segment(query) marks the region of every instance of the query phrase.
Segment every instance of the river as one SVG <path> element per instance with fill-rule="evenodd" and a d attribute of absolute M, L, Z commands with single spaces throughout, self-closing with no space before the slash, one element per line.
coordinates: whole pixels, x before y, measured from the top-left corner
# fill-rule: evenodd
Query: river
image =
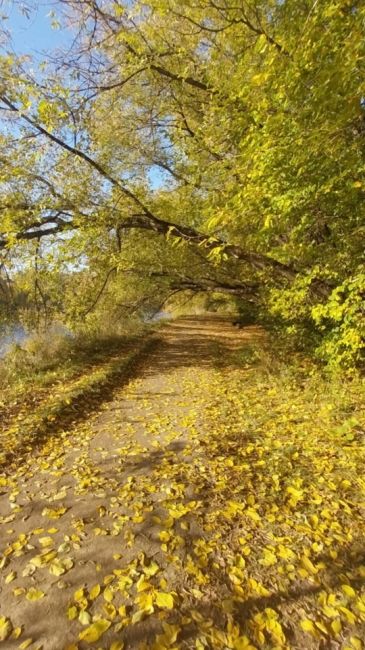
<path fill-rule="evenodd" d="M 13 344 L 19 344 L 23 343 L 26 339 L 28 335 L 24 328 L 20 325 L 15 325 L 10 328 L 0 331 L 0 358 L 3 358 Z"/>

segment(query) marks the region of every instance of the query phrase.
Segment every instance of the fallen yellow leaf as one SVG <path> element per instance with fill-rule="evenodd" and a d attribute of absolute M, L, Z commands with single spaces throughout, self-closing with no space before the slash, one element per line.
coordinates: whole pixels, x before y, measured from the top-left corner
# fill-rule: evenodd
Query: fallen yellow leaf
<path fill-rule="evenodd" d="M 32 601 L 36 601 L 44 597 L 45 595 L 45 593 L 43 591 L 35 589 L 36 588 L 31 587 L 28 591 L 26 595 L 27 600 Z"/>
<path fill-rule="evenodd" d="M 10 635 L 12 631 L 13 627 L 11 621 L 7 618 L 3 616 L 1 617 L 0 618 L 0 641 L 3 641 L 7 639 Z"/>
<path fill-rule="evenodd" d="M 111 622 L 105 619 L 100 619 L 92 624 L 91 626 L 82 631 L 79 635 L 79 639 L 88 642 L 93 642 L 98 641 L 103 634 L 110 628 Z"/>
<path fill-rule="evenodd" d="M 173 596 L 169 593 L 160 592 L 156 592 L 155 595 L 155 601 L 158 607 L 166 609 L 173 609 L 174 605 L 174 601 Z"/>

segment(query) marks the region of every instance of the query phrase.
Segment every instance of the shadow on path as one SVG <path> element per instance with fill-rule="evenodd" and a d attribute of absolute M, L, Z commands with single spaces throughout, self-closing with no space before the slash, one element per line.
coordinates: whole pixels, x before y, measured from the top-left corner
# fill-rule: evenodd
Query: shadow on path
<path fill-rule="evenodd" d="M 182 318 L 166 325 L 147 341 L 143 349 L 133 354 L 125 364 L 117 364 L 104 380 L 85 389 L 68 404 L 64 402 L 50 421 L 46 416 L 30 434 L 26 434 L 16 447 L 8 450 L 0 464 L 0 469 L 11 472 L 11 466 L 15 461 L 17 466 L 22 458 L 41 446 L 50 437 L 55 437 L 68 428 L 87 419 L 98 411 L 103 404 L 112 401 L 114 394 L 133 378 L 171 372 L 177 368 L 190 366 L 209 367 L 216 365 L 219 357 L 219 365 L 232 364 L 232 355 L 227 354 L 253 342 L 262 340 L 264 336 L 263 330 L 256 326 L 249 326 L 239 331 L 234 328 L 230 318 L 212 317 L 198 317 Z"/>

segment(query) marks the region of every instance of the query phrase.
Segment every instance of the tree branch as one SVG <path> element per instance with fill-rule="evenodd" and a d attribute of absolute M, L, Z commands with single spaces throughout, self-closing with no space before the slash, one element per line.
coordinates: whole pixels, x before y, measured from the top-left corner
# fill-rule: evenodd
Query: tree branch
<path fill-rule="evenodd" d="M 102 295 L 108 283 L 110 277 L 117 269 L 117 267 L 112 267 L 108 272 L 101 287 L 92 303 L 91 304 L 82 314 L 83 317 L 87 316 L 90 312 L 94 309 Z"/>
<path fill-rule="evenodd" d="M 15 235 L 15 239 L 18 241 L 26 241 L 36 239 L 40 239 L 49 236 L 58 234 L 63 231 L 67 230 L 71 230 L 76 227 L 71 223 L 65 222 L 59 221 L 57 225 L 47 228 L 20 232 Z M 6 248 L 11 241 L 11 237 L 10 239 L 4 236 L 0 240 L 0 249 Z"/>
<path fill-rule="evenodd" d="M 153 214 L 150 210 L 137 195 L 123 185 L 95 160 L 81 150 L 70 145 L 57 136 L 50 132 L 24 113 L 5 97 L 0 95 L 0 100 L 12 111 L 54 143 L 85 162 L 97 171 L 103 178 L 107 180 L 127 198 L 142 210 L 142 213 L 135 214 L 130 218 L 120 223 L 120 228 L 133 228 L 150 230 L 167 237 L 177 238 L 188 243 L 203 246 L 208 253 L 219 249 L 222 253 L 234 259 L 247 263 L 257 270 L 268 270 L 276 273 L 278 277 L 287 281 L 292 281 L 298 276 L 298 271 L 293 267 L 278 261 L 266 255 L 245 251 L 240 246 L 228 243 L 220 238 L 209 236 L 189 226 L 180 225 L 160 218 Z M 57 233 L 72 225 L 68 223 L 44 230 L 22 232 L 16 235 L 16 239 L 31 239 Z M 317 281 L 316 292 L 326 296 L 328 292 L 327 283 Z M 0 243 L 0 248 L 7 245 L 6 236 Z"/>

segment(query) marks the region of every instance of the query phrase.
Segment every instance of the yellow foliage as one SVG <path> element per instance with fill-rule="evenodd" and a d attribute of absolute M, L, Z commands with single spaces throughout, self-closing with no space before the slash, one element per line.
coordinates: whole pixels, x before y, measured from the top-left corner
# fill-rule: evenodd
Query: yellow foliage
<path fill-rule="evenodd" d="M 79 633 L 79 638 L 80 640 L 92 643 L 98 641 L 101 637 L 109 628 L 111 624 L 109 620 L 103 619 L 99 619 L 86 629 Z"/>

